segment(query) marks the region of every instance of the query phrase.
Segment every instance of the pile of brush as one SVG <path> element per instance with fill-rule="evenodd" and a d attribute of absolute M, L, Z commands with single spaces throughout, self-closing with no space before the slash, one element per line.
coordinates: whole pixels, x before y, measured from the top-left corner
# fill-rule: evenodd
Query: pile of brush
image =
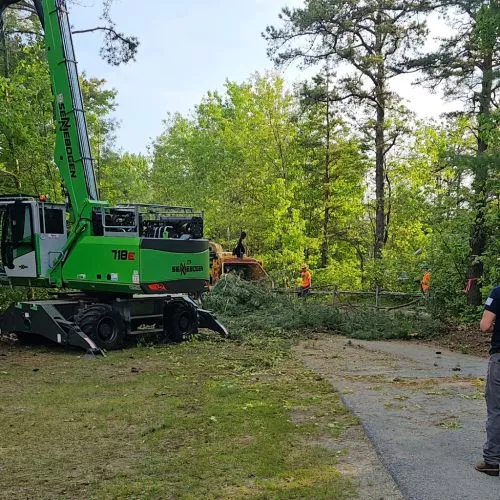
<path fill-rule="evenodd" d="M 372 307 L 363 306 L 350 310 L 340 310 L 329 303 L 319 301 L 312 297 L 299 298 L 292 294 L 279 293 L 256 283 L 242 280 L 237 275 L 224 275 L 211 292 L 206 294 L 203 299 L 203 307 L 215 312 L 229 330 L 232 338 L 245 338 L 249 335 L 260 333 L 267 335 L 289 337 L 298 333 L 302 335 L 311 332 L 326 332 L 343 334 L 349 337 L 366 339 L 415 338 L 428 338 L 440 332 L 441 324 L 427 315 L 417 315 L 409 317 L 400 311 L 375 311 Z"/>
<path fill-rule="evenodd" d="M 203 307 L 212 310 L 227 324 L 232 333 L 257 330 L 278 333 L 309 330 L 323 330 L 338 331 L 341 323 L 341 316 L 339 311 L 326 304 L 307 299 L 298 298 L 290 294 L 281 294 L 253 282 L 244 281 L 237 276 L 229 274 L 224 276 L 216 285 L 212 291 L 204 296 Z"/>

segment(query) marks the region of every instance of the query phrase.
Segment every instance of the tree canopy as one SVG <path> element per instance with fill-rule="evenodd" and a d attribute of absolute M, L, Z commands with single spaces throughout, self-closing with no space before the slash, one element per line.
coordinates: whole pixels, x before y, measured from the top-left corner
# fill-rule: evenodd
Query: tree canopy
<path fill-rule="evenodd" d="M 306 0 L 301 8 L 284 9 L 276 25 L 265 30 L 271 56 L 279 65 L 292 60 L 315 68 L 317 75 L 291 87 L 280 72 L 256 73 L 243 82 L 226 81 L 223 91 L 208 91 L 188 115 L 167 114 L 161 133 L 152 142 L 148 155 L 135 155 L 117 148 L 116 92 L 100 77 L 83 74 L 81 80 L 101 197 L 112 202 L 149 202 L 190 206 L 205 211 L 206 235 L 231 250 L 242 230 L 247 231 L 247 252 L 262 259 L 278 285 L 294 286 L 301 262 L 311 267 L 315 286 L 371 290 L 375 286 L 404 291 L 418 291 L 422 263 L 430 266 L 436 309 L 463 316 L 467 302 L 475 308 L 491 285 L 499 282 L 500 189 L 499 158 L 499 19 L 498 2 L 473 0 L 406 2 L 395 0 Z M 55 200 L 63 200 L 60 177 L 52 161 L 54 136 L 50 82 L 37 20 L 29 11 L 8 11 L 0 46 L 0 186 L 3 194 L 19 192 L 45 193 Z M 418 120 L 392 88 L 395 77 L 414 71 L 420 85 L 430 85 L 445 98 L 460 98 L 457 111 L 437 120 Z M 426 15 L 433 10 L 445 15 L 454 35 L 441 39 L 435 51 L 425 52 Z M 123 50 L 108 59 L 111 64 L 135 57 L 135 41 Z M 109 16 L 111 1 L 103 3 L 105 24 L 116 30 Z"/>

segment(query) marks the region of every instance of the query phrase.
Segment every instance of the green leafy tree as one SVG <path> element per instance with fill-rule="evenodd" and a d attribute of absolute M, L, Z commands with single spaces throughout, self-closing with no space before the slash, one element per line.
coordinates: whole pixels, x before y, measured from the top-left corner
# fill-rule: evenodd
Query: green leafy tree
<path fill-rule="evenodd" d="M 1 37 L 0 80 L 0 161 L 0 184 L 4 194 L 23 192 L 33 194 L 48 194 L 52 200 L 62 201 L 61 178 L 53 162 L 54 134 L 53 111 L 53 99 L 42 37 L 36 31 L 39 24 L 35 16 L 24 17 L 8 11 L 5 21 L 5 31 L 12 34 Z M 104 192 L 117 201 L 131 201 L 131 193 L 125 193 L 126 200 L 118 195 L 119 183 L 123 181 L 123 186 L 138 186 L 136 201 L 142 201 L 146 195 L 143 184 L 148 177 L 147 163 L 144 158 L 115 152 L 114 143 L 117 123 L 112 114 L 116 108 L 116 90 L 106 88 L 106 80 L 91 78 L 82 75 L 81 84 L 98 182 L 104 185 Z M 132 178 L 132 163 L 137 165 L 137 174 Z"/>
<path fill-rule="evenodd" d="M 361 2 L 352 0 L 306 0 L 304 8 L 284 8 L 280 16 L 282 27 L 268 27 L 265 36 L 269 43 L 269 53 L 279 65 L 297 59 L 308 65 L 326 61 L 333 65 L 347 64 L 351 71 L 340 78 L 343 90 L 338 99 L 351 99 L 365 106 L 368 116 L 372 118 L 374 139 L 376 212 L 374 238 L 374 256 L 381 259 L 386 233 L 386 211 L 385 202 L 386 190 L 385 159 L 388 146 L 386 136 L 386 115 L 393 98 L 389 86 L 390 80 L 406 71 L 402 64 L 404 55 L 421 43 L 427 31 L 424 22 L 416 14 L 427 10 L 427 2 L 418 2 L 395 0 L 366 0 Z"/>
<path fill-rule="evenodd" d="M 0 48 L 2 52 L 0 78 L 0 106 L 2 110 L 0 114 L 0 161 L 4 166 L 0 180 L 3 190 L 5 194 L 23 191 L 38 194 L 48 194 L 54 199 L 60 199 L 60 183 L 58 173 L 52 163 L 52 156 L 54 136 L 52 126 L 52 101 L 49 78 L 45 60 L 44 50 L 39 37 L 31 36 L 26 39 L 19 36 L 8 38 L 2 34 Z M 10 15 L 7 26 L 16 26 L 20 22 L 16 17 Z M 21 21 L 23 26 L 30 25 L 30 19 Z"/>
<path fill-rule="evenodd" d="M 367 166 L 367 162 L 362 152 L 360 141 L 351 134 L 345 122 L 340 118 L 341 114 L 334 98 L 336 94 L 331 82 L 331 75 L 326 71 L 314 78 L 312 82 L 303 84 L 299 91 L 301 110 L 301 117 L 299 122 L 301 154 L 304 158 L 302 199 L 304 216 L 307 222 L 307 233 L 310 239 L 308 252 L 311 256 L 315 254 L 315 248 L 319 248 L 319 268 L 327 268 L 330 264 L 338 270 L 341 261 L 347 260 L 352 261 L 352 254 L 360 256 L 359 271 L 363 266 L 366 251 L 361 251 L 359 238 L 352 231 L 353 223 L 363 212 L 364 182 Z M 343 274 L 353 275 L 352 271 Z"/>
<path fill-rule="evenodd" d="M 117 91 L 113 89 L 106 89 L 106 80 L 95 78 L 88 79 L 84 73 L 81 78 L 80 81 L 86 112 L 86 117 L 94 160 L 94 167 L 96 171 L 96 177 L 99 185 L 103 180 L 103 168 L 102 163 L 108 159 L 112 154 L 115 144 L 115 135 L 118 125 L 116 119 L 111 115 L 117 109 L 116 99 Z"/>
<path fill-rule="evenodd" d="M 488 241 L 495 241 L 495 233 L 488 226 L 489 205 L 494 195 L 492 188 L 498 185 L 490 180 L 498 178 L 500 117 L 496 95 L 500 84 L 500 5 L 498 0 L 447 0 L 443 2 L 436 2 L 434 6 L 437 10 L 451 13 L 448 18 L 454 31 L 452 36 L 440 39 L 440 47 L 434 52 L 408 62 L 408 68 L 422 69 L 425 73 L 424 81 L 432 85 L 443 84 L 446 98 L 465 100 L 468 104 L 468 110 L 474 118 L 472 122 L 476 138 L 476 147 L 474 152 L 463 158 L 464 162 L 468 163 L 473 176 L 473 198 L 471 202 L 474 214 L 470 232 L 468 270 L 468 304 L 479 306 L 482 302 L 481 286 L 484 270 L 484 256 L 487 250 Z"/>
<path fill-rule="evenodd" d="M 166 131 L 154 142 L 152 180 L 158 188 L 159 198 L 170 202 L 189 204 L 206 209 L 207 234 L 222 243 L 228 248 L 232 248 L 241 230 L 248 231 L 248 243 L 252 253 L 264 255 L 270 267 L 279 265 L 286 269 L 297 269 L 303 259 L 306 239 L 300 208 L 295 201 L 297 193 L 301 189 L 296 120 L 293 97 L 284 90 L 283 80 L 274 76 L 261 77 L 257 75 L 245 84 L 226 83 L 226 94 L 210 93 L 197 107 L 192 119 L 177 116 L 170 117 L 166 124 Z"/>
<path fill-rule="evenodd" d="M 151 198 L 150 167 L 148 160 L 142 155 L 127 153 L 121 153 L 108 149 L 101 159 L 100 170 L 100 180 L 99 185 L 101 198 L 106 200 L 113 204 L 122 203 L 144 203 L 155 200 Z"/>
<path fill-rule="evenodd" d="M 426 125 L 417 131 L 413 152 L 410 158 L 411 169 L 418 177 L 415 187 L 423 194 L 422 223 L 425 230 L 425 238 L 419 247 L 422 251 L 414 262 L 414 269 L 418 270 L 417 264 L 423 262 L 430 264 L 432 277 L 433 305 L 437 314 L 444 312 L 448 315 L 462 316 L 464 311 L 464 290 L 466 286 L 469 233 L 474 214 L 470 207 L 473 194 L 470 178 L 471 174 L 470 166 L 463 162 L 462 158 L 472 152 L 475 146 L 475 139 L 471 131 L 471 121 L 466 117 L 460 117 L 438 124 Z"/>

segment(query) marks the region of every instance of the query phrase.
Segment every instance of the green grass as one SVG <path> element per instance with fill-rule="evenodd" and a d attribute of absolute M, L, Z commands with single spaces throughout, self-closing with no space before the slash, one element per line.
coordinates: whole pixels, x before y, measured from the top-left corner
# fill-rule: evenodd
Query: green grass
<path fill-rule="evenodd" d="M 0 498 L 208 498 L 287 498 L 344 499 L 356 497 L 354 486 L 335 469 L 343 454 L 332 451 L 332 442 L 342 448 L 342 435 L 345 429 L 356 423 L 329 385 L 290 357 L 283 340 L 255 339 L 248 342 L 229 342 L 201 341 L 151 348 L 144 347 L 113 353 L 106 358 L 92 361 L 76 353 L 46 348 L 29 349 L 0 346 L 7 356 L 0 357 Z"/>
<path fill-rule="evenodd" d="M 439 423 L 439 427 L 449 430 L 453 430 L 462 428 L 462 424 L 459 421 L 457 417 L 450 417 L 450 418 Z"/>

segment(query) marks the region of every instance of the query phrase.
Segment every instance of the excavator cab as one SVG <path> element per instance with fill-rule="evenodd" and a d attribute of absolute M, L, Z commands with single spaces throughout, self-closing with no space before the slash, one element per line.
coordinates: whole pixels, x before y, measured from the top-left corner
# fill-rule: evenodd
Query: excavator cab
<path fill-rule="evenodd" d="M 34 279 L 46 277 L 54 261 L 60 254 L 67 240 L 66 213 L 65 206 L 42 202 L 32 197 L 7 197 L 0 198 L 1 242 L 0 249 L 1 259 L 0 278 L 15 278 L 26 279 L 27 284 Z"/>
<path fill-rule="evenodd" d="M 5 273 L 11 276 L 23 276 L 36 277 L 36 260 L 32 219 L 33 219 L 33 212 L 32 207 L 29 203 L 16 202 L 7 206 L 2 218 L 2 260 L 5 264 Z"/>

